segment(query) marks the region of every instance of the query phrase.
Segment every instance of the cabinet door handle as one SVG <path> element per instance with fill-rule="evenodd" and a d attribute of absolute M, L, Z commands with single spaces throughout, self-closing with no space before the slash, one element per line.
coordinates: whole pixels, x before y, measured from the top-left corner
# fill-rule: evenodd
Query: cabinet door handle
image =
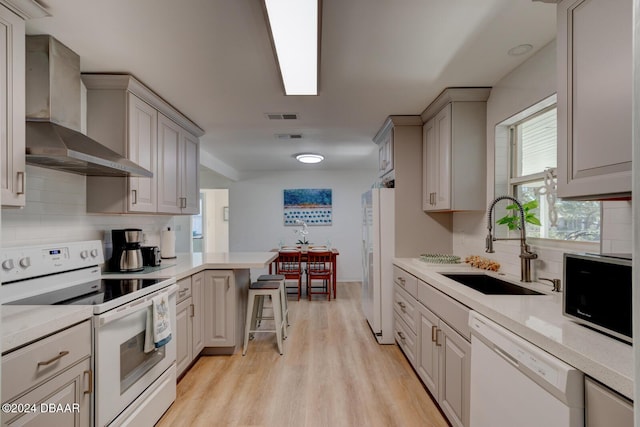
<path fill-rule="evenodd" d="M 195 308 L 194 304 L 191 304 L 190 307 L 190 317 L 195 317 Z"/>
<path fill-rule="evenodd" d="M 92 394 L 93 392 L 93 374 L 92 370 L 86 370 L 85 372 L 84 370 L 84 374 L 88 375 L 88 389 L 84 391 L 84 394 Z"/>
<path fill-rule="evenodd" d="M 399 301 L 397 304 L 399 305 L 402 311 L 406 313 L 406 305 L 403 303 Z"/>
<path fill-rule="evenodd" d="M 437 329 L 436 332 L 436 336 L 435 345 L 438 346 L 442 346 L 442 345 L 439 340 L 441 330 L 439 329 Z"/>
<path fill-rule="evenodd" d="M 15 192 L 18 195 L 24 195 L 25 193 L 25 172 L 23 171 L 19 171 L 16 175 L 19 182 L 19 186 L 20 190 Z"/>
<path fill-rule="evenodd" d="M 431 330 L 432 329 L 431 333 L 432 337 L 432 342 L 437 342 L 437 326 L 433 325 L 432 326 Z"/>
<path fill-rule="evenodd" d="M 187 199 L 185 196 L 183 199 L 183 208 L 187 208 Z"/>
<path fill-rule="evenodd" d="M 57 361 L 63 357 L 69 354 L 69 351 L 60 351 L 58 355 L 46 361 L 42 361 L 37 363 L 38 366 L 46 366 L 51 364 Z"/>
<path fill-rule="evenodd" d="M 137 190 L 131 190 L 132 194 L 132 204 L 137 204 Z"/>
<path fill-rule="evenodd" d="M 406 280 L 402 277 L 398 276 L 400 277 L 397 277 L 398 282 L 404 286 L 406 284 Z"/>
<path fill-rule="evenodd" d="M 403 333 L 402 331 L 398 331 L 398 334 L 402 341 L 405 341 L 406 339 L 406 338 Z"/>

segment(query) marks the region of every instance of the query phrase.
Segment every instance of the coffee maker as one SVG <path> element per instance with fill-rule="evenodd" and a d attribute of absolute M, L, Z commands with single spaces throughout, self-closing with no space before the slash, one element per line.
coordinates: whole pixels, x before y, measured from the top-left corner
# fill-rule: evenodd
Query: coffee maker
<path fill-rule="evenodd" d="M 142 271 L 144 268 L 141 248 L 142 236 L 142 229 L 121 229 L 119 230 L 112 230 L 112 241 L 113 253 L 109 266 L 111 271 L 128 272 Z"/>

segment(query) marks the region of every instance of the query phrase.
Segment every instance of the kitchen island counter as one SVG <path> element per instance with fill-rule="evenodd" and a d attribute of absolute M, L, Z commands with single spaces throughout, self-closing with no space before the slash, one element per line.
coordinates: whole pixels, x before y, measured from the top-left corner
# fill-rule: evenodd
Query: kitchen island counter
<path fill-rule="evenodd" d="M 562 293 L 552 293 L 550 286 L 534 282 L 526 286 L 545 295 L 485 295 L 444 276 L 440 273 L 465 272 L 483 273 L 484 271 L 464 265 L 429 264 L 413 258 L 395 258 L 394 264 L 475 311 L 480 313 L 551 354 L 601 382 L 629 398 L 633 400 L 633 355 L 632 346 L 583 326 L 572 321 L 562 315 Z M 491 275 L 518 283 L 518 278 L 487 272 Z"/>

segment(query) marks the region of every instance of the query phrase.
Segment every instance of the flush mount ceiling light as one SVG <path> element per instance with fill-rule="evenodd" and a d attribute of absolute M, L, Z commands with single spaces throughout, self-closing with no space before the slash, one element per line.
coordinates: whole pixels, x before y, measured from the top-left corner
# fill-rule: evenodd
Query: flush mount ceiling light
<path fill-rule="evenodd" d="M 509 49 L 508 52 L 507 52 L 509 56 L 520 56 L 525 54 L 532 50 L 533 46 L 530 44 L 522 44 Z"/>
<path fill-rule="evenodd" d="M 300 162 L 309 164 L 318 163 L 324 160 L 324 156 L 320 155 L 321 154 L 309 153 L 302 153 L 294 155 L 296 156 L 294 157 Z"/>
<path fill-rule="evenodd" d="M 286 95 L 318 95 L 318 63 L 320 32 L 321 0 L 263 0 L 264 7 L 275 53 Z"/>

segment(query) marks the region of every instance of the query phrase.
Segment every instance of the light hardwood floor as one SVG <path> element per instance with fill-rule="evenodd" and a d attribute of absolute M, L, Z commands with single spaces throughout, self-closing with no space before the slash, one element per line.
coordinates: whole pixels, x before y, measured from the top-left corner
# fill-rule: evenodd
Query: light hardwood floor
<path fill-rule="evenodd" d="M 176 401 L 159 422 L 157 426 L 273 426 L 318 427 L 351 426 L 446 427 L 447 423 L 399 349 L 396 345 L 377 345 L 362 312 L 360 302 L 360 284 L 356 282 L 338 283 L 338 300 L 289 301 L 290 321 L 289 337 L 285 340 L 283 357 L 278 354 L 274 334 L 268 333 L 256 334 L 256 339 L 250 342 L 246 357 L 241 355 L 241 350 L 230 356 L 202 356 L 178 384 Z"/>

